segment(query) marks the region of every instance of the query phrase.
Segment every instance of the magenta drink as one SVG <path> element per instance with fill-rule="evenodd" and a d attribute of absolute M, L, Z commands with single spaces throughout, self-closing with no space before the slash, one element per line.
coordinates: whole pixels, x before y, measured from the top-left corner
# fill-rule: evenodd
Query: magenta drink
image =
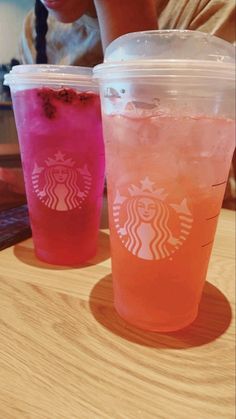
<path fill-rule="evenodd" d="M 104 182 L 104 150 L 101 125 L 100 100 L 90 76 L 90 70 L 70 67 L 42 66 L 17 66 L 9 76 L 16 122 L 19 139 L 33 238 L 36 254 L 41 259 L 52 264 L 69 265 L 81 264 L 95 255 L 96 251 Z"/>

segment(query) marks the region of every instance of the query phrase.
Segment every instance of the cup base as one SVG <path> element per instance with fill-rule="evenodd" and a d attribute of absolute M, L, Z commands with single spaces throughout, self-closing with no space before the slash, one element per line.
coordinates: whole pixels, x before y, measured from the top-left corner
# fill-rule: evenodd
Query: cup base
<path fill-rule="evenodd" d="M 35 253 L 37 258 L 40 260 L 49 264 L 69 267 L 70 266 L 76 267 L 84 265 L 87 262 L 93 258 L 96 254 L 96 249 L 89 253 L 89 254 L 82 258 L 76 257 L 78 258 L 69 258 L 71 257 L 65 258 L 61 258 L 60 256 L 53 254 L 49 254 L 49 252 L 39 249 L 35 249 Z"/>
<path fill-rule="evenodd" d="M 164 324 L 153 323 L 142 321 L 137 321 L 134 319 L 126 316 L 115 304 L 115 308 L 119 316 L 128 323 L 138 328 L 146 331 L 155 332 L 163 332 L 165 333 L 177 331 L 186 327 L 193 323 L 196 318 L 198 314 L 198 307 L 194 310 L 190 312 L 186 315 L 181 317 L 177 323 L 176 318 L 175 319 L 175 323 L 171 324 L 172 323 Z"/>

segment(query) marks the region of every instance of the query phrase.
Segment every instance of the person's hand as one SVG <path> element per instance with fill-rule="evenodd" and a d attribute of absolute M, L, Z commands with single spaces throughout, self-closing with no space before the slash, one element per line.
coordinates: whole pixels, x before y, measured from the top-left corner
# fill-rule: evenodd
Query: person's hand
<path fill-rule="evenodd" d="M 0 167 L 0 182 L 2 182 L 4 187 L 5 185 L 9 192 L 10 191 L 18 194 L 25 195 L 25 189 L 22 169 L 18 168 L 4 168 Z"/>

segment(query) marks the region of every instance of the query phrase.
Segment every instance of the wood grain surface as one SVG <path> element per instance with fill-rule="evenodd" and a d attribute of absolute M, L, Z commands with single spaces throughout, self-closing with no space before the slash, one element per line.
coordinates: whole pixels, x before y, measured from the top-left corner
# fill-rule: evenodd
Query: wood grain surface
<path fill-rule="evenodd" d="M 233 319 L 234 301 L 235 213 L 228 210 L 222 210 L 207 280 L 197 320 L 189 327 L 181 331 L 167 334 L 143 332 L 127 324 L 117 316 L 113 306 L 108 230 L 104 219 L 100 235 L 100 249 L 96 258 L 87 265 L 77 269 L 56 267 L 40 262 L 35 258 L 31 239 L 0 252 L 0 419 L 172 419 L 234 419 L 234 332 Z"/>

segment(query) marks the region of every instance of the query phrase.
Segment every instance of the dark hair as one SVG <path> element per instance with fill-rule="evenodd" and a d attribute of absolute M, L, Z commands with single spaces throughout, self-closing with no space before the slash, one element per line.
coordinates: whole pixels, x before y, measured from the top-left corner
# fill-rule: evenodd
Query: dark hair
<path fill-rule="evenodd" d="M 46 34 L 48 29 L 47 20 L 48 16 L 48 12 L 44 5 L 42 4 L 40 0 L 36 0 L 35 5 L 35 16 L 36 20 L 35 21 L 36 37 L 35 41 L 36 55 L 36 63 L 39 64 L 45 64 L 49 61 L 47 59 L 46 46 Z"/>

